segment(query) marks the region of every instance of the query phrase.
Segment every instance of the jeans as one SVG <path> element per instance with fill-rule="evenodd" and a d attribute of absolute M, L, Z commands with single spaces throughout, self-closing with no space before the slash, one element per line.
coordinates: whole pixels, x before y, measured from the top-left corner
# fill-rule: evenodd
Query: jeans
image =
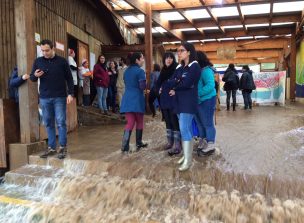
<path fill-rule="evenodd" d="M 202 138 L 206 138 L 207 143 L 208 142 L 215 142 L 216 131 L 214 123 L 214 115 L 216 103 L 216 96 L 213 97 L 204 101 L 200 104 L 198 106 L 198 112 L 195 119 L 196 120 L 199 131 L 199 136 Z"/>
<path fill-rule="evenodd" d="M 178 115 L 179 120 L 179 124 L 181 135 L 182 141 L 191 141 L 193 137 L 192 126 L 192 120 L 194 116 L 193 114 L 185 113 L 181 113 L 179 114 Z"/>
<path fill-rule="evenodd" d="M 252 106 L 251 91 L 252 90 L 243 90 L 242 92 L 245 106 L 245 110 L 246 109 L 250 108 L 251 110 Z"/>
<path fill-rule="evenodd" d="M 107 111 L 107 105 L 106 101 L 108 90 L 107 88 L 100 87 L 96 87 L 97 91 L 98 97 L 99 108 L 105 111 Z"/>
<path fill-rule="evenodd" d="M 48 138 L 48 146 L 55 150 L 56 146 L 56 138 L 55 119 L 57 125 L 59 137 L 59 142 L 60 146 L 65 147 L 67 143 L 67 137 L 66 116 L 66 97 L 57 97 L 55 98 L 40 98 L 40 105 L 42 109 L 43 121 L 46 127 Z"/>
<path fill-rule="evenodd" d="M 230 99 L 232 93 L 233 104 L 235 107 L 236 103 L 236 91 L 238 90 L 229 90 L 227 91 L 226 92 L 227 96 L 226 101 L 227 107 L 229 110 L 230 104 Z"/>
<path fill-rule="evenodd" d="M 108 91 L 108 102 L 110 103 L 106 104 L 111 107 L 113 111 L 115 110 L 116 106 L 116 95 L 117 91 L 116 86 L 109 86 Z"/>

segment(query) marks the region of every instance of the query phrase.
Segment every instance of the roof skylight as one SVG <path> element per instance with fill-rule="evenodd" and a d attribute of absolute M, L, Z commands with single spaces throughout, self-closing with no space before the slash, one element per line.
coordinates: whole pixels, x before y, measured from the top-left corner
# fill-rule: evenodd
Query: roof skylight
<path fill-rule="evenodd" d="M 189 31 L 193 31 L 197 29 L 194 28 L 185 28 L 181 29 L 176 29 L 183 32 Z"/>
<path fill-rule="evenodd" d="M 301 11 L 304 7 L 304 1 L 298 1 L 296 2 L 288 2 L 274 3 L 273 8 L 273 12 L 277 13 L 278 12 L 286 12 Z"/>
<path fill-rule="evenodd" d="M 290 25 L 295 23 L 293 22 L 285 22 L 281 23 L 272 23 L 272 26 L 277 26 L 286 25 Z"/>
<path fill-rule="evenodd" d="M 176 12 L 162 12 L 164 13 L 160 13 L 161 17 L 170 21 L 179 20 L 184 20 L 184 18 L 180 13 Z"/>
<path fill-rule="evenodd" d="M 216 27 L 203 27 L 199 29 L 206 30 L 215 30 L 219 29 L 219 28 L 215 26 Z"/>
<path fill-rule="evenodd" d="M 204 18 L 210 18 L 210 16 L 206 10 L 207 9 L 201 9 L 197 10 L 189 10 L 185 11 L 185 14 L 193 19 Z"/>
<path fill-rule="evenodd" d="M 143 22 L 134 16 L 133 15 L 129 15 L 127 16 L 123 16 L 124 19 L 129 23 L 143 23 Z"/>
<path fill-rule="evenodd" d="M 247 27 L 266 27 L 270 25 L 267 23 L 263 23 L 261 24 L 252 24 L 244 25 Z"/>
<path fill-rule="evenodd" d="M 263 14 L 270 13 L 270 4 L 268 3 L 269 4 L 264 4 L 248 5 L 243 5 L 241 6 L 241 10 L 244 15 L 248 15 Z"/>
<path fill-rule="evenodd" d="M 211 9 L 212 13 L 217 17 L 221 17 L 238 16 L 239 14 L 237 8 L 238 7 L 233 6 L 232 7 L 228 7 L 214 8 Z"/>
<path fill-rule="evenodd" d="M 223 26 L 224 29 L 230 29 L 241 28 L 244 26 L 240 25 L 232 25 L 230 26 Z"/>
<path fill-rule="evenodd" d="M 216 40 L 221 41 L 225 41 L 234 40 L 234 38 L 219 38 Z"/>
<path fill-rule="evenodd" d="M 245 36 L 243 37 L 237 37 L 234 39 L 239 40 L 252 39 L 253 39 L 253 36 Z"/>
<path fill-rule="evenodd" d="M 156 30 L 161 33 L 167 32 L 164 28 L 160 27 L 155 27 L 155 31 Z"/>
<path fill-rule="evenodd" d="M 200 41 L 206 42 L 209 42 L 216 41 L 216 39 L 204 39 Z"/>

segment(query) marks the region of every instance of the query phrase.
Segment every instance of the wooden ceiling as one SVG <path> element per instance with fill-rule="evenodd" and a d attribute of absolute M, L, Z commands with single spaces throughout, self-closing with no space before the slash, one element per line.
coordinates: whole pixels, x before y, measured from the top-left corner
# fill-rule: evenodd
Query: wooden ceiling
<path fill-rule="evenodd" d="M 150 0 L 152 8 L 152 16 L 153 28 L 161 27 L 167 32 L 161 32 L 153 33 L 153 43 L 163 43 L 166 49 L 173 49 L 177 47 L 179 41 L 194 41 L 197 48 L 207 51 L 208 46 L 217 46 L 211 51 L 216 52 L 219 46 L 224 45 L 234 44 L 237 51 L 236 56 L 244 57 L 248 50 L 262 51 L 259 56 L 255 51 L 256 58 L 276 58 L 272 60 L 278 60 L 279 54 L 261 57 L 265 52 L 273 49 L 277 53 L 278 47 L 281 51 L 280 55 L 288 52 L 291 35 L 301 39 L 304 20 L 304 12 L 303 1 L 294 0 L 290 1 L 284 0 L 222 0 L 222 3 L 218 0 L 162 0 L 157 3 L 153 3 L 153 0 Z M 124 21 L 129 27 L 135 30 L 144 27 L 143 17 L 146 13 L 146 6 L 147 2 L 143 0 L 100 0 L 111 6 L 111 11 L 121 19 L 127 16 L 133 16 L 143 22 L 133 23 Z M 301 7 L 293 11 L 277 10 L 277 6 L 284 3 L 299 4 Z M 261 5 L 270 8 L 264 12 L 244 12 L 246 8 Z M 214 13 L 219 8 L 226 9 L 232 7 L 234 14 L 230 16 Z M 203 10 L 205 14 L 204 18 L 193 17 L 188 10 Z M 181 16 L 181 20 L 171 20 L 175 18 L 168 16 L 163 16 L 163 12 L 178 12 Z M 249 49 L 238 46 L 247 43 L 256 49 Z M 276 47 L 272 43 L 277 41 Z M 145 37 L 143 33 L 138 36 Z M 246 58 L 249 58 L 248 53 Z"/>

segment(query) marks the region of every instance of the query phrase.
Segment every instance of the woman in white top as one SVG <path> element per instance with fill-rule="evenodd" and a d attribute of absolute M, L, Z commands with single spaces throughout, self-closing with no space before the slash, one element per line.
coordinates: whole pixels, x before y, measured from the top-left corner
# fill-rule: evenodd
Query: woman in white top
<path fill-rule="evenodd" d="M 78 86 L 77 73 L 78 67 L 77 69 L 77 64 L 74 58 L 75 58 L 75 53 L 73 49 L 69 49 L 69 55 L 68 60 L 69 64 L 73 79 L 74 85 L 74 98 L 75 96 L 77 101 L 78 98 Z"/>
<path fill-rule="evenodd" d="M 92 72 L 89 69 L 89 64 L 87 59 L 83 59 L 82 62 L 82 66 L 80 72 L 80 74 L 83 79 L 80 83 L 82 84 L 80 84 L 83 88 L 83 105 L 85 106 L 89 106 L 90 104 L 90 80 L 92 76 Z"/>

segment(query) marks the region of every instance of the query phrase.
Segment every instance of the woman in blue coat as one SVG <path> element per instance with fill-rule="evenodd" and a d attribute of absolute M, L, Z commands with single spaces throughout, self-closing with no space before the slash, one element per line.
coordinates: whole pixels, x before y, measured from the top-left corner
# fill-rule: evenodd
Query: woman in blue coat
<path fill-rule="evenodd" d="M 178 113 L 180 131 L 182 140 L 182 146 L 184 153 L 183 158 L 179 160 L 179 164 L 182 164 L 179 168 L 180 171 L 184 171 L 190 168 L 192 161 L 193 140 L 192 125 L 192 121 L 194 116 L 197 112 L 197 87 L 200 76 L 200 67 L 196 59 L 196 52 L 194 46 L 191 44 L 186 42 L 181 44 L 177 51 L 178 53 L 179 61 L 181 61 L 181 64 L 177 66 L 172 79 L 170 81 L 171 85 L 171 89 L 169 93 L 170 96 L 174 96 L 174 111 L 177 115 Z"/>
<path fill-rule="evenodd" d="M 145 102 L 144 91 L 146 87 L 146 78 L 144 70 L 140 68 L 144 62 L 144 58 L 142 53 L 136 52 L 130 56 L 130 65 L 124 73 L 125 92 L 122 98 L 121 107 L 120 113 L 124 113 L 127 121 L 124 132 L 122 143 L 122 152 L 129 152 L 129 143 L 132 131 L 136 123 L 136 142 L 137 150 L 147 146 L 147 144 L 142 143 L 143 123 L 145 108 Z"/>

